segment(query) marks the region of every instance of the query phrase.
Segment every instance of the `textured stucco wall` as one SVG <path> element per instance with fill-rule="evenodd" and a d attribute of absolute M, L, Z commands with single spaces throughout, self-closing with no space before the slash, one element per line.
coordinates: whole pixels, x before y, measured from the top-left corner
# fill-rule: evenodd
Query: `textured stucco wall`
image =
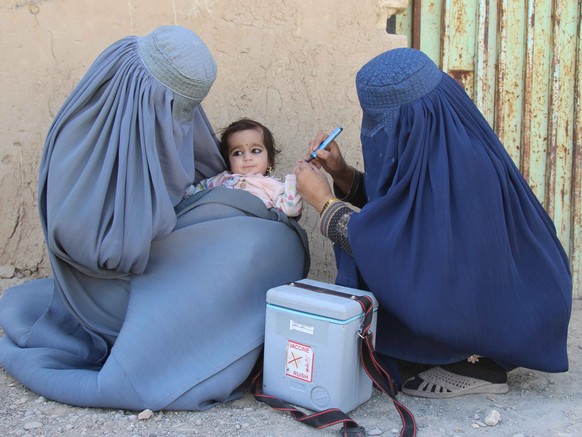
<path fill-rule="evenodd" d="M 216 130 L 242 116 L 253 117 L 270 127 L 283 150 L 276 171 L 279 176 L 291 171 L 296 161 L 305 155 L 308 141 L 320 129 L 330 131 L 338 124 L 346 129 L 339 140 L 348 160 L 360 169 L 362 165 L 359 143 L 360 114 L 354 84 L 355 73 L 367 60 L 383 51 L 406 44 L 404 37 L 385 34 L 384 25 L 392 3 L 400 9 L 403 0 L 287 1 L 259 0 L 232 1 L 222 0 L 129 0 L 122 2 L 115 0 L 45 0 L 25 1 L 3 0 L 0 4 L 0 51 L 2 55 L 0 76 L 0 277 L 25 276 L 46 276 L 50 273 L 37 211 L 37 174 L 45 136 L 52 120 L 66 97 L 98 54 L 111 43 L 127 35 L 143 35 L 161 24 L 180 24 L 197 32 L 212 50 L 218 65 L 218 78 L 203 106 Z M 332 280 L 335 273 L 334 260 L 330 245 L 318 234 L 316 213 L 308 207 L 301 222 L 309 234 L 312 256 L 311 277 Z"/>

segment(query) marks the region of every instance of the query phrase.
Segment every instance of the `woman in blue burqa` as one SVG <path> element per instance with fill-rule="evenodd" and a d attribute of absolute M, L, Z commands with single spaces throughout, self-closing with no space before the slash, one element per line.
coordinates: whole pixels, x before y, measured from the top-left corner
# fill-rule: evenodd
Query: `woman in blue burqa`
<path fill-rule="evenodd" d="M 297 166 L 297 188 L 306 201 L 321 213 L 320 230 L 334 242 L 339 284 L 371 290 L 380 302 L 375 349 L 391 369 L 423 370 L 403 382 L 401 391 L 413 396 L 445 398 L 474 393 L 505 393 L 508 389 L 506 372 L 519 366 L 549 372 L 567 371 L 567 330 L 571 311 L 572 285 L 568 260 L 549 217 L 478 108 L 455 80 L 439 69 L 423 52 L 402 47 L 378 55 L 361 68 L 356 77 L 356 87 L 363 114 L 361 132 L 364 173 L 346 164 L 335 141 L 328 150 L 317 151 L 317 160 Z M 311 151 L 325 138 L 320 133 L 310 144 Z M 334 188 L 328 184 L 324 171 L 333 176 Z"/>
<path fill-rule="evenodd" d="M 216 65 L 206 45 L 190 30 L 177 26 L 163 26 L 142 37 L 126 37 L 111 45 L 98 57 L 61 108 L 48 133 L 41 164 L 39 182 L 39 211 L 54 277 L 34 280 L 6 291 L 0 302 L 0 323 L 6 334 L 0 339 L 0 365 L 31 390 L 50 399 L 73 405 L 130 409 L 200 409 L 237 397 L 237 390 L 250 373 L 260 353 L 264 335 L 265 294 L 269 288 L 304 277 L 308 266 L 305 236 L 296 223 L 274 210 L 268 210 L 259 199 L 243 190 L 213 189 L 181 202 L 186 186 L 226 169 L 212 129 L 200 105 L 216 78 Z"/>

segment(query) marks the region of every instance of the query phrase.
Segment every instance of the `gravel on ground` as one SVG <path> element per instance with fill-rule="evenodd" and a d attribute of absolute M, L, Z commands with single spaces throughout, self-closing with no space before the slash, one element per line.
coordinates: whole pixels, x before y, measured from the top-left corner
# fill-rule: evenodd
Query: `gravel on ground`
<path fill-rule="evenodd" d="M 199 436 L 210 437 L 321 437 L 338 435 L 339 425 L 318 430 L 297 422 L 287 413 L 276 411 L 258 401 L 245 389 L 241 398 L 201 412 L 191 411 L 174 412 L 166 411 L 132 411 L 74 407 L 49 400 L 30 391 L 0 368 L 0 436 L 36 437 L 47 436 L 76 437 L 80 436 L 175 437 Z M 502 395 L 472 395 L 443 400 L 415 398 L 401 394 L 397 397 L 415 416 L 418 428 L 417 437 L 483 437 L 488 436 L 527 437 L 582 437 L 582 300 L 575 300 L 569 334 L 570 369 L 567 373 L 551 374 L 525 369 L 517 369 L 509 373 L 509 392 Z M 399 416 L 390 399 L 375 389 L 371 399 L 350 413 L 351 417 L 366 429 L 369 436 L 398 437 L 401 424 Z M 9 279 L 0 279 L 0 292 L 20 281 Z"/>

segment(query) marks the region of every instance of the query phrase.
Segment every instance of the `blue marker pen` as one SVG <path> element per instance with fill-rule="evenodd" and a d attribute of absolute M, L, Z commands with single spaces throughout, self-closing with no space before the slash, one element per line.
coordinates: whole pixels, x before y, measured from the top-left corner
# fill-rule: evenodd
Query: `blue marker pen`
<path fill-rule="evenodd" d="M 306 162 L 309 162 L 314 159 L 317 158 L 317 153 L 316 155 L 317 150 L 325 149 L 331 142 L 335 140 L 339 134 L 343 131 L 343 128 L 339 127 L 337 127 L 317 148 L 317 149 L 313 151 L 308 159 L 306 159 Z"/>

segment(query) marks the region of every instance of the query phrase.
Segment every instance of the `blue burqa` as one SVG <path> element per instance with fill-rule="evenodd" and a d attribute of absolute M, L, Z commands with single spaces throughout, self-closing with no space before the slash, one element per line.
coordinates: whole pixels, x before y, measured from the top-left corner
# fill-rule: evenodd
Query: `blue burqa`
<path fill-rule="evenodd" d="M 337 249 L 338 279 L 339 284 L 371 289 L 380 303 L 377 339 L 377 351 L 393 358 L 428 364 L 444 364 L 462 360 L 473 354 L 489 357 L 507 368 L 524 367 L 551 372 L 567 371 L 567 333 L 571 309 L 572 285 L 568 261 L 552 222 L 481 113 L 458 83 L 442 71 L 424 54 L 414 49 L 395 49 L 379 55 L 364 66 L 357 75 L 356 83 L 363 114 L 361 137 L 365 169 L 364 181 L 367 204 L 349 220 L 348 233 L 354 258 Z"/>
<path fill-rule="evenodd" d="M 181 202 L 183 191 L 191 183 L 225 170 L 214 134 L 200 104 L 215 78 L 216 66 L 207 48 L 193 32 L 178 26 L 163 26 L 144 37 L 127 37 L 113 44 L 100 55 L 58 113 L 47 136 L 39 177 L 39 212 L 53 272 L 52 278 L 31 281 L 6 291 L 0 302 L 0 324 L 6 333 L 0 340 L 0 365 L 31 390 L 50 399 L 73 405 L 130 409 L 202 409 L 233 398 L 255 364 L 263 343 L 266 291 L 271 287 L 305 277 L 309 265 L 304 232 L 284 215 L 266 209 L 261 200 L 241 190 L 214 189 Z"/>

